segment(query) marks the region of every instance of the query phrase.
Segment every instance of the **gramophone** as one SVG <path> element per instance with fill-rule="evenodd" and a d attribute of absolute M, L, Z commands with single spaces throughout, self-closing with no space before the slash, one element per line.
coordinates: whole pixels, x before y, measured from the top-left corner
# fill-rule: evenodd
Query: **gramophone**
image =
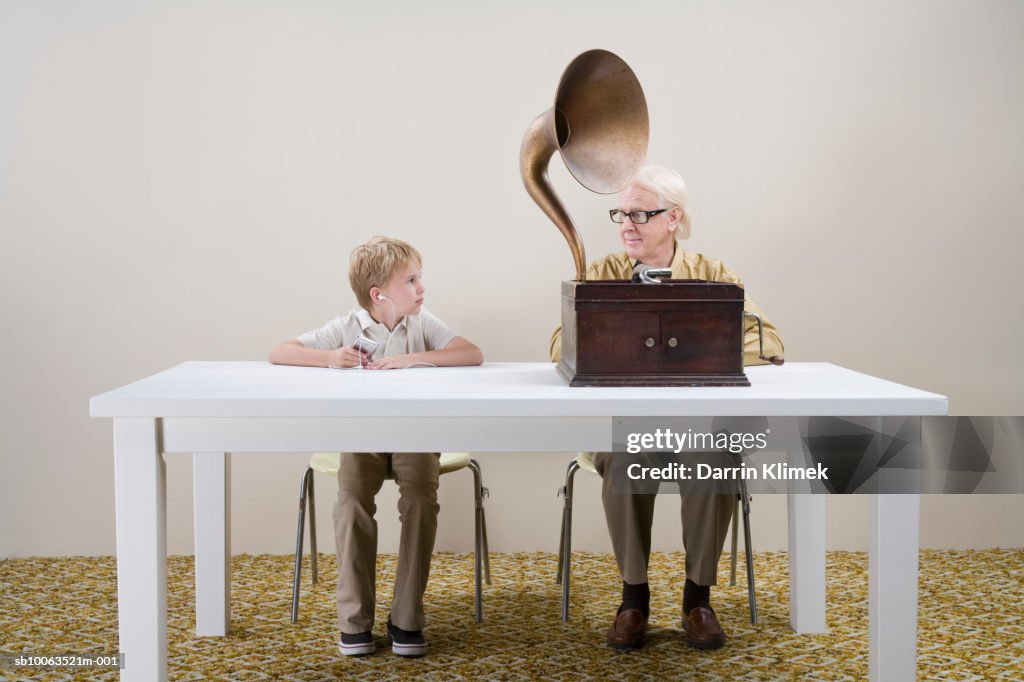
<path fill-rule="evenodd" d="M 602 194 L 614 194 L 627 186 L 645 162 L 649 133 L 648 111 L 642 88 L 630 67 L 614 53 L 595 49 L 578 55 L 565 69 L 557 89 L 554 105 L 531 123 L 524 136 L 520 154 L 521 177 L 528 193 L 566 238 L 575 261 L 576 280 L 562 282 L 562 358 L 556 370 L 572 386 L 750 386 L 743 369 L 744 317 L 744 299 L 743 288 L 732 283 L 665 279 L 671 272 L 641 269 L 632 280 L 586 281 L 585 249 L 578 230 L 550 184 L 546 173 L 552 154 L 558 149 L 572 176 L 587 189 Z M 781 358 L 763 358 L 763 335 L 761 358 L 781 365 Z"/>

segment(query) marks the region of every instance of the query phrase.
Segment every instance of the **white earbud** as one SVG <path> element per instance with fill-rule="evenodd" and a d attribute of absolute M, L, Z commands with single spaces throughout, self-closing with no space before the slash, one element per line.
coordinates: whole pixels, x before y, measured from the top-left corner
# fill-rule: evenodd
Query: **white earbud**
<path fill-rule="evenodd" d="M 388 297 L 381 293 L 377 293 L 377 300 L 379 301 L 388 300 Z"/>

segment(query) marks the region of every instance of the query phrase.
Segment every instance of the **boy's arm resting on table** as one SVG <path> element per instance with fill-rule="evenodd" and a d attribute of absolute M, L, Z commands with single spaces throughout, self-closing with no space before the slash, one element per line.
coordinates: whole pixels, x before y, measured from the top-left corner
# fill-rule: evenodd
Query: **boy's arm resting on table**
<path fill-rule="evenodd" d="M 351 347 L 343 347 L 333 350 L 320 350 L 306 347 L 297 338 L 277 344 L 270 352 L 268 358 L 269 362 L 275 364 L 331 368 L 336 367 L 354 367 L 361 364 L 366 365 L 368 359 L 364 354 Z"/>
<path fill-rule="evenodd" d="M 425 352 L 399 355 L 386 357 L 368 364 L 367 369 L 400 369 L 411 366 L 419 366 L 423 364 L 438 366 L 463 366 L 480 365 L 483 361 L 483 354 L 477 346 L 461 336 L 456 336 L 444 348 Z"/>

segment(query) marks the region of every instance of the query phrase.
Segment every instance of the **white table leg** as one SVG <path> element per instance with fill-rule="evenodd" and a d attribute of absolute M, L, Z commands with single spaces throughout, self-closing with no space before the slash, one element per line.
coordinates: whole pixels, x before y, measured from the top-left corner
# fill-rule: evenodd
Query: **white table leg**
<path fill-rule="evenodd" d="M 119 648 L 124 654 L 124 667 L 121 672 L 122 682 L 164 682 L 167 678 L 167 585 L 166 562 L 166 483 L 165 466 L 158 440 L 157 420 L 150 418 L 119 418 L 114 420 L 115 478 Z"/>
<path fill-rule="evenodd" d="M 870 519 L 871 528 L 869 545 L 869 680 L 886 681 L 916 680 L 916 663 L 920 498 L 919 494 L 884 494 L 873 496 Z"/>
<path fill-rule="evenodd" d="M 228 632 L 230 620 L 230 455 L 226 453 L 193 453 L 196 611 L 196 631 L 198 636 L 225 636 Z"/>
<path fill-rule="evenodd" d="M 788 529 L 791 614 L 791 626 L 796 633 L 826 633 L 825 602 L 826 591 L 825 578 L 826 500 L 824 495 L 790 493 L 788 497 Z"/>

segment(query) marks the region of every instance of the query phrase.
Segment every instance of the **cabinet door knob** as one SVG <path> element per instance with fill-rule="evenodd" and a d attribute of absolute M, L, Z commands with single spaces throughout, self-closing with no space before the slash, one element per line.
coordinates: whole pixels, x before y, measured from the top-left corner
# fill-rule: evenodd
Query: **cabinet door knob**
<path fill-rule="evenodd" d="M 652 337 L 648 337 L 645 342 L 646 347 L 651 348 L 655 345 L 655 341 Z"/>
<path fill-rule="evenodd" d="M 668 345 L 673 348 L 677 347 L 678 343 L 678 340 L 674 337 L 672 337 L 668 339 Z"/>

